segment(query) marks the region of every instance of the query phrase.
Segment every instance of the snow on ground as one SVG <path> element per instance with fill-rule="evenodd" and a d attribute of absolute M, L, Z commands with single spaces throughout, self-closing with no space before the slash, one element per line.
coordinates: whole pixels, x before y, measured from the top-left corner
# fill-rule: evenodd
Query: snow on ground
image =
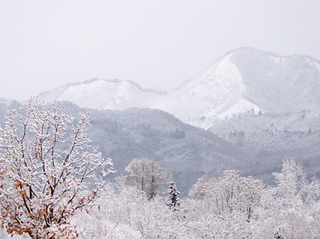
<path fill-rule="evenodd" d="M 235 116 L 241 113 L 250 112 L 257 114 L 262 110 L 256 105 L 244 99 L 240 99 L 237 103 L 228 110 L 221 114 L 217 116 L 218 119 L 231 118 L 229 117 Z"/>

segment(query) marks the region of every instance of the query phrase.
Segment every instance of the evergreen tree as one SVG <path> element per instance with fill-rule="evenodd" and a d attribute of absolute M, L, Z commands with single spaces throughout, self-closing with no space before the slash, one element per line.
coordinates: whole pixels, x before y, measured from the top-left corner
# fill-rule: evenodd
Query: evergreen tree
<path fill-rule="evenodd" d="M 176 211 L 180 209 L 178 209 L 180 205 L 178 194 L 179 196 L 180 192 L 177 189 L 176 184 L 173 182 L 171 182 L 170 186 L 170 190 L 169 194 L 170 196 L 168 205 L 171 210 Z"/>

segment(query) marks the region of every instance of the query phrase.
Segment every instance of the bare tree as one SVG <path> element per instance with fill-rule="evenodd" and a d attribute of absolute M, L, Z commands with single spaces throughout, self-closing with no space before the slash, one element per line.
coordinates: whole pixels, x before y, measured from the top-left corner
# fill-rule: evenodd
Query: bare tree
<path fill-rule="evenodd" d="M 168 177 L 167 173 L 163 171 L 163 170 L 159 164 L 155 159 L 151 159 L 144 157 L 137 159 L 133 159 L 131 163 L 125 168 L 126 174 L 126 183 L 136 187 L 140 190 L 146 193 L 149 200 L 153 199 L 159 192 L 159 187 L 167 185 L 168 181 Z"/>
<path fill-rule="evenodd" d="M 64 237 L 73 238 L 77 237 L 77 232 L 69 223 L 69 219 L 78 210 L 86 209 L 93 204 L 99 190 L 103 185 L 103 177 L 112 171 L 111 159 L 104 160 L 100 153 L 89 145 L 90 141 L 87 136 L 87 132 L 89 124 L 89 113 L 79 113 L 79 123 L 73 124 L 74 119 L 61 111 L 57 103 L 48 108 L 32 99 L 25 105 L 25 109 L 12 109 L 8 111 L 4 128 L 0 128 L 0 158 L 1 162 L 0 169 L 0 217 L 1 227 L 6 229 L 9 234 L 20 234 L 27 233 L 33 238 L 59 238 Z"/>

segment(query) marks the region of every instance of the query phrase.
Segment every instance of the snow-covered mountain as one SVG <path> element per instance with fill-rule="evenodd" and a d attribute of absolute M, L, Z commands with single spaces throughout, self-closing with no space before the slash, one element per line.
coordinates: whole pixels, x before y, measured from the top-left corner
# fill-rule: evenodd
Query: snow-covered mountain
<path fill-rule="evenodd" d="M 197 126 L 201 126 L 207 128 L 216 119 L 222 119 L 250 111 L 256 114 L 266 112 L 286 113 L 297 112 L 305 109 L 315 112 L 320 112 L 320 62 L 309 57 L 300 55 L 290 56 L 281 56 L 249 48 L 239 48 L 228 53 L 219 59 L 207 69 L 166 96 L 166 101 L 157 107 L 175 115 L 183 121 Z"/>
<path fill-rule="evenodd" d="M 250 48 L 238 48 L 221 57 L 205 70 L 176 89 L 165 94 L 150 90 L 145 90 L 135 83 L 126 81 L 111 81 L 98 79 L 87 81 L 83 83 L 65 85 L 51 92 L 41 94 L 39 98 L 47 102 L 56 100 L 63 101 L 70 101 L 82 107 L 98 109 L 117 109 L 121 110 L 133 107 L 143 108 L 147 107 L 160 109 L 169 112 L 184 122 L 200 127 L 209 128 L 215 119 L 223 119 L 243 113 L 250 112 L 257 114 L 266 112 L 281 113 L 291 113 L 306 110 L 314 112 L 320 112 L 320 62 L 310 57 L 302 55 L 282 56 Z"/>
<path fill-rule="evenodd" d="M 90 144 L 98 148 L 104 158 L 112 158 L 117 173 L 110 175 L 111 177 L 123 174 L 127 165 L 135 158 L 147 157 L 156 159 L 168 173 L 172 174 L 174 181 L 178 184 L 183 196 L 187 194 L 193 184 L 204 174 L 214 176 L 221 175 L 223 170 L 237 168 L 243 161 L 248 159 L 246 152 L 238 146 L 218 137 L 214 133 L 185 124 L 170 114 L 160 110 L 145 108 L 146 109 L 133 108 L 122 111 L 116 110 L 92 110 L 90 117 L 90 124 L 88 134 L 91 140 Z M 0 127 L 4 127 L 5 122 L 6 110 L 13 108 L 21 108 L 23 105 L 17 102 L 0 101 Z M 79 121 L 79 113 L 87 110 L 68 102 L 61 102 L 61 109 Z"/>
<path fill-rule="evenodd" d="M 92 136 L 94 143 L 98 145 L 107 156 L 111 156 L 123 169 L 133 157 L 145 156 L 157 158 L 183 181 L 187 178 L 197 179 L 202 172 L 221 173 L 224 169 L 236 165 L 245 173 L 267 179 L 285 157 L 293 157 L 303 164 L 310 175 L 316 174 L 320 175 L 320 62 L 306 55 L 282 56 L 249 48 L 238 48 L 221 57 L 205 70 L 173 91 L 165 93 L 154 90 L 147 90 L 135 83 L 127 81 L 94 79 L 81 83 L 66 85 L 50 92 L 42 93 L 38 98 L 44 102 L 59 101 L 69 101 L 81 107 L 103 110 L 94 111 L 92 121 L 93 129 Z M 187 136 L 189 128 L 180 122 L 173 123 L 176 119 L 171 114 L 183 122 L 206 129 L 195 129 L 197 136 Z M 8 104 L 0 101 L 0 115 L 3 115 Z M 66 102 L 72 106 L 67 112 L 79 111 L 71 104 Z M 169 114 L 153 109 L 158 109 L 168 112 Z M 186 176 L 189 170 L 193 176 Z M 124 111 L 104 111 L 106 109 Z M 138 109 L 136 108 L 154 108 L 152 109 Z M 137 109 L 124 110 L 133 107 Z"/>
<path fill-rule="evenodd" d="M 68 84 L 60 87 L 52 91 L 44 92 L 37 97 L 42 101 L 46 102 L 61 101 L 69 101 L 81 107 L 96 109 L 113 109 L 122 110 L 133 107 L 139 107 L 141 108 L 148 107 L 164 93 L 154 90 L 146 90 L 136 83 L 128 81 L 95 79 L 91 79 L 82 83 Z"/>

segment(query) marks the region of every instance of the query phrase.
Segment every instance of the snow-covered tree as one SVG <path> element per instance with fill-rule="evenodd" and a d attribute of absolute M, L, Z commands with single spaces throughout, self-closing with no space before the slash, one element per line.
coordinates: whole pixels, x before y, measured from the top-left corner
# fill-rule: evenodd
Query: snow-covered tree
<path fill-rule="evenodd" d="M 251 238 L 251 231 L 252 221 L 257 218 L 257 210 L 263 189 L 263 185 L 260 180 L 256 180 L 250 177 L 241 177 L 239 171 L 235 170 L 225 170 L 223 176 L 218 179 L 220 180 L 203 178 L 196 183 L 198 189 L 192 191 L 198 193 L 192 193 L 193 199 L 186 202 L 185 208 L 188 208 L 186 226 L 189 230 L 191 237 L 210 238 Z"/>
<path fill-rule="evenodd" d="M 168 205 L 171 210 L 176 211 L 177 211 L 180 205 L 179 199 L 178 195 L 181 193 L 177 190 L 177 187 L 175 183 L 173 182 L 171 182 L 170 186 L 169 197 L 169 201 Z"/>
<path fill-rule="evenodd" d="M 197 183 L 194 184 L 190 190 L 188 196 L 192 199 L 203 199 L 205 195 L 205 188 L 206 186 L 211 184 L 217 182 L 217 179 L 214 177 L 210 178 L 206 175 L 204 175 L 197 180 Z"/>
<path fill-rule="evenodd" d="M 111 172 L 112 164 L 110 159 L 103 159 L 100 153 L 94 148 L 89 145 L 90 141 L 87 136 L 87 132 L 89 124 L 89 113 L 80 113 L 78 124 L 73 124 L 74 119 L 62 111 L 58 104 L 53 104 L 49 107 L 40 104 L 34 99 L 30 99 L 24 108 L 7 110 L 6 125 L 0 129 L 0 158 L 1 162 L 0 169 L 0 225 L 10 234 L 28 234 L 32 238 L 75 238 L 77 234 L 76 230 L 68 223 L 76 211 L 83 209 L 87 210 L 89 205 L 93 205 L 99 190 L 103 185 L 102 177 Z"/>
<path fill-rule="evenodd" d="M 260 239 L 272 235 L 276 238 L 288 239 L 291 238 L 318 238 L 320 233 L 319 226 L 320 221 L 318 215 L 320 208 L 319 209 L 320 186 L 319 181 L 314 177 L 310 183 L 307 179 L 302 167 L 294 159 L 284 159 L 281 172 L 274 173 L 276 187 L 270 187 L 265 192 L 261 199 L 261 206 L 259 214 L 260 219 L 257 224 L 255 233 L 260 235 Z"/>
<path fill-rule="evenodd" d="M 168 175 L 154 158 L 151 159 L 144 157 L 140 158 L 133 159 L 131 163 L 125 168 L 126 176 L 126 181 L 127 185 L 135 186 L 140 190 L 146 193 L 148 200 L 153 199 L 156 195 L 160 193 L 159 191 L 161 187 L 167 185 L 168 181 Z"/>

